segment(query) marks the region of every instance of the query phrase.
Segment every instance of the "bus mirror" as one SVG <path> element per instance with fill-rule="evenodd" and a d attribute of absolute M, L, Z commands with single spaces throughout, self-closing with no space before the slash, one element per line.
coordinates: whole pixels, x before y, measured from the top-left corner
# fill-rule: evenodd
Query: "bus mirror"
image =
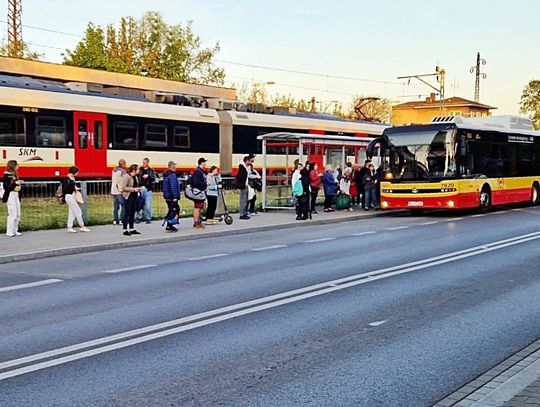
<path fill-rule="evenodd" d="M 464 135 L 460 135 L 459 140 L 459 153 L 461 157 L 463 157 L 467 156 L 467 143 L 466 136 Z"/>

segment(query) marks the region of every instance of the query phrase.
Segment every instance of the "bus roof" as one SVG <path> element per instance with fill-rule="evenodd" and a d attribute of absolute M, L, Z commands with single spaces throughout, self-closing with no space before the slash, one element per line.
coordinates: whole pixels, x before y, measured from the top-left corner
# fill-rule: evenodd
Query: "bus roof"
<path fill-rule="evenodd" d="M 540 131 L 535 131 L 530 120 L 526 117 L 514 116 L 499 116 L 475 118 L 465 118 L 453 116 L 447 117 L 437 117 L 433 119 L 432 123 L 428 124 L 404 126 L 392 127 L 385 130 L 386 133 L 417 131 L 428 128 L 435 128 L 440 130 L 459 129 L 482 131 L 492 131 L 502 133 L 520 134 L 529 136 L 540 137 Z"/>

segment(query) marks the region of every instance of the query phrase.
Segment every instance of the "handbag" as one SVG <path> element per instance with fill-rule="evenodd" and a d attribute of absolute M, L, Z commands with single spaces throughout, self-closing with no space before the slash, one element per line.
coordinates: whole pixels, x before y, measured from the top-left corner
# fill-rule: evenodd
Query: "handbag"
<path fill-rule="evenodd" d="M 140 193 L 137 197 L 136 206 L 136 212 L 139 212 L 144 209 L 146 203 L 144 198 Z"/>
<path fill-rule="evenodd" d="M 184 194 L 185 194 L 186 198 L 195 202 L 200 202 L 206 200 L 206 192 L 202 190 L 197 189 L 190 186 L 188 186 L 185 190 Z"/>
<path fill-rule="evenodd" d="M 81 192 L 79 191 L 75 191 L 75 198 L 78 204 L 84 204 L 84 200 Z"/>

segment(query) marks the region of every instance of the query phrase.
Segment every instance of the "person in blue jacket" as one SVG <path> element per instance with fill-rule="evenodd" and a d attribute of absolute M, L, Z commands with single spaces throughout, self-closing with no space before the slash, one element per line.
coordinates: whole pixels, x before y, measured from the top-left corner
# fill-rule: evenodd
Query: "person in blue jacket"
<path fill-rule="evenodd" d="M 163 195 L 168 207 L 168 212 L 166 216 L 167 225 L 166 227 L 166 231 L 171 232 L 176 232 L 177 228 L 172 224 L 174 219 L 178 219 L 180 212 L 179 202 L 180 198 L 180 185 L 178 181 L 176 170 L 176 163 L 172 161 L 168 161 L 168 170 L 163 174 L 164 178 L 163 183 Z"/>
<path fill-rule="evenodd" d="M 338 190 L 338 184 L 334 176 L 333 170 L 331 165 L 327 165 L 325 169 L 325 173 L 323 177 L 323 182 L 325 198 L 324 205 L 324 212 L 330 212 L 334 211 L 332 208 L 332 200 L 336 197 Z"/>

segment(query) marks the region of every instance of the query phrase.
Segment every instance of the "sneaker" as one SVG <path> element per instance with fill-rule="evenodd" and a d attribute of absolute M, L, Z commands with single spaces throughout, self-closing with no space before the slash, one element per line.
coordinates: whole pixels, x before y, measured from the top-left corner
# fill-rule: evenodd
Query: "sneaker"
<path fill-rule="evenodd" d="M 319 213 L 315 210 L 310 213 L 314 214 L 318 214 Z"/>
<path fill-rule="evenodd" d="M 165 232 L 173 233 L 178 231 L 179 230 L 175 227 L 171 225 L 168 225 L 165 230 L 167 231 Z"/>
<path fill-rule="evenodd" d="M 91 230 L 85 226 L 81 227 L 79 230 L 82 232 L 91 232 Z"/>
<path fill-rule="evenodd" d="M 238 218 L 242 220 L 247 220 L 251 219 L 251 217 L 247 215 L 242 215 Z"/>
<path fill-rule="evenodd" d="M 130 232 L 126 230 L 126 231 L 123 232 L 123 235 L 126 236 L 131 236 L 131 233 Z"/>
<path fill-rule="evenodd" d="M 115 225 L 120 225 L 120 222 L 118 221 L 113 221 L 112 224 Z"/>
<path fill-rule="evenodd" d="M 66 231 L 69 233 L 78 233 L 76 232 L 78 231 L 73 228 L 68 228 Z"/>
<path fill-rule="evenodd" d="M 9 237 L 16 237 L 16 234 L 7 234 L 6 232 L 6 236 Z"/>
<path fill-rule="evenodd" d="M 260 214 L 257 212 L 251 212 L 250 211 L 249 216 L 257 216 Z"/>
<path fill-rule="evenodd" d="M 148 221 L 147 219 L 146 224 L 151 224 L 152 223 L 149 219 Z"/>
<path fill-rule="evenodd" d="M 201 230 L 205 228 L 203 224 L 199 222 L 200 223 L 195 223 L 193 226 L 194 229 Z"/>
<path fill-rule="evenodd" d="M 128 233 L 130 233 L 130 235 L 141 235 L 141 233 L 136 230 L 132 230 Z"/>
<path fill-rule="evenodd" d="M 21 236 L 22 234 L 23 233 L 17 232 L 15 232 L 15 236 Z"/>

